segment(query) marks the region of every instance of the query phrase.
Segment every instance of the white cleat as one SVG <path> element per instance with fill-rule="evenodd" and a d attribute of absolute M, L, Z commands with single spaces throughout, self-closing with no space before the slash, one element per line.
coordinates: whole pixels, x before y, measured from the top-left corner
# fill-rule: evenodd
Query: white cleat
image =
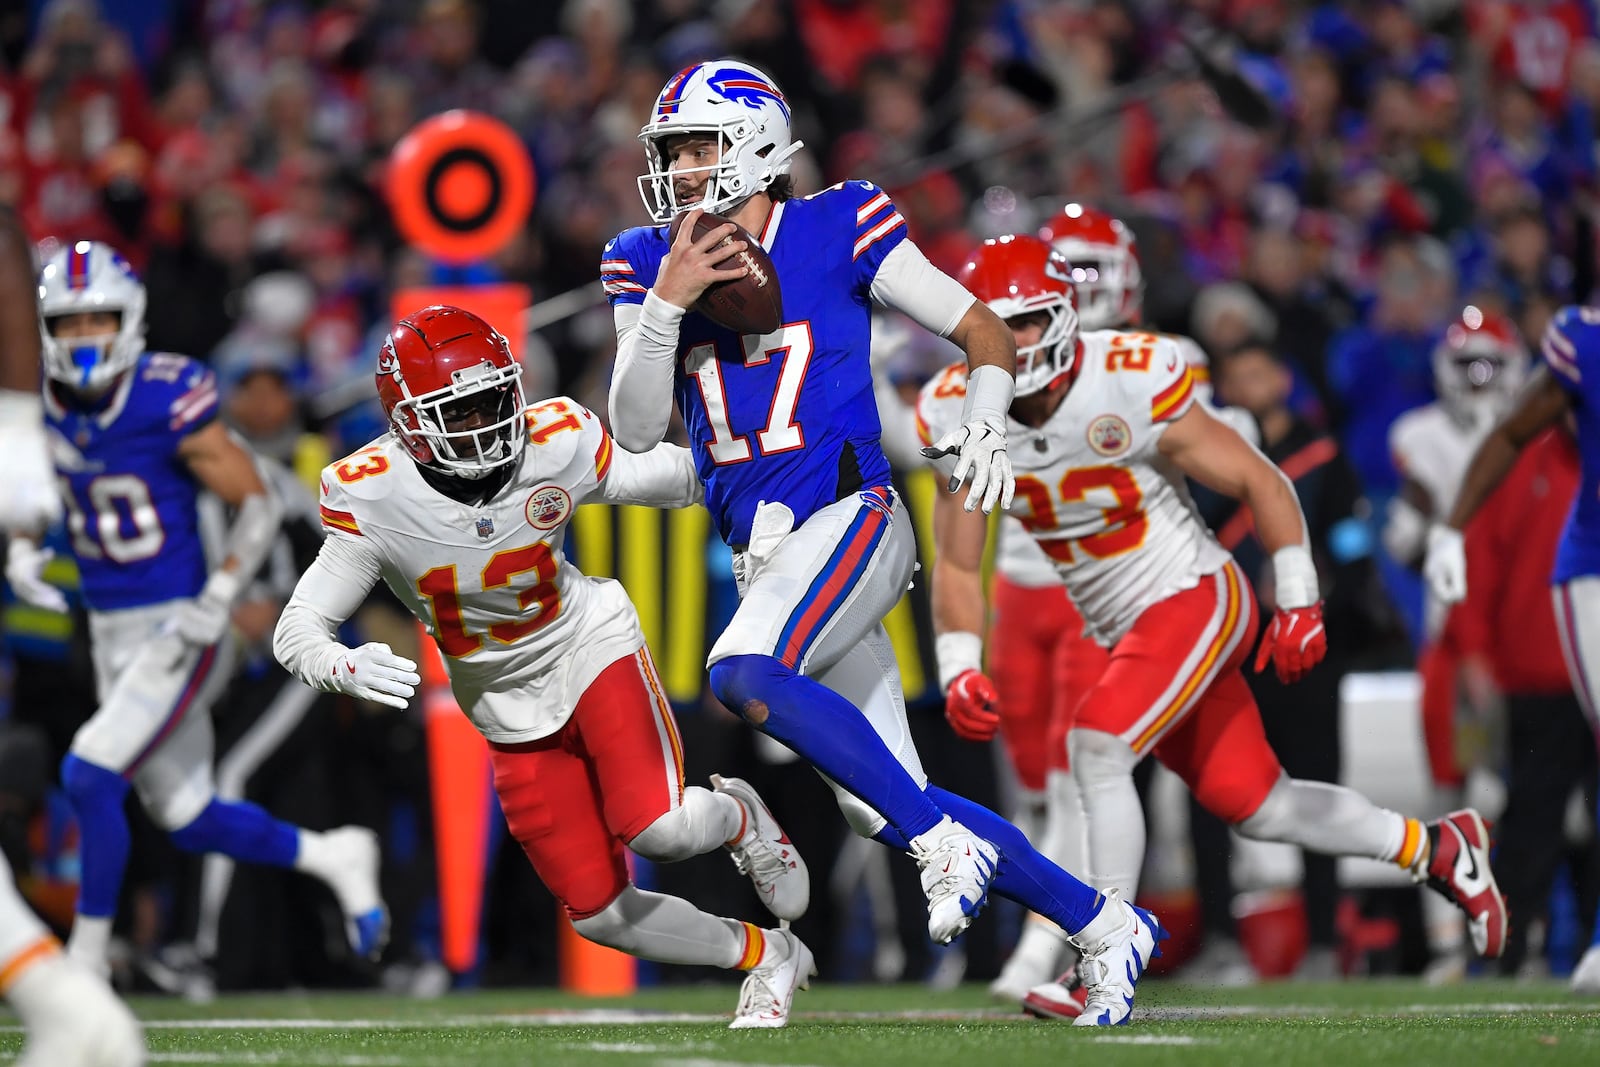
<path fill-rule="evenodd" d="M 377 960 L 387 942 L 389 933 L 389 916 L 381 895 L 379 880 L 381 853 L 377 833 L 365 827 L 352 825 L 329 830 L 322 835 L 330 853 L 340 860 L 319 873 L 334 892 L 345 918 L 347 938 L 357 958 Z"/>
<path fill-rule="evenodd" d="M 781 1028 L 787 1024 L 792 1000 L 796 989 L 809 989 L 809 979 L 817 973 L 812 952 L 793 934 L 786 930 L 766 930 L 767 950 L 762 962 L 748 972 L 742 985 L 738 1009 L 729 1029 L 758 1028 Z"/>
<path fill-rule="evenodd" d="M 996 847 L 945 815 L 936 826 L 911 840 L 911 853 L 921 870 L 921 885 L 928 899 L 929 935 L 937 943 L 946 944 L 965 931 L 987 903 L 990 881 L 996 872 L 999 856 Z"/>
<path fill-rule="evenodd" d="M 1083 981 L 1086 995 L 1083 1013 L 1073 1020 L 1074 1026 L 1109 1026 L 1126 1024 L 1132 1012 L 1136 985 L 1151 960 L 1161 953 L 1158 944 L 1169 936 L 1152 914 L 1122 900 L 1118 891 L 1109 891 L 1100 914 L 1073 938 L 1084 954 L 1077 971 Z"/>
<path fill-rule="evenodd" d="M 33 986 L 25 995 L 14 989 L 13 998 L 27 997 L 30 1005 L 27 1022 L 28 1042 L 14 1067 L 139 1067 L 147 1061 L 140 1025 L 107 984 L 63 956 L 37 962 L 17 982 Z"/>
<path fill-rule="evenodd" d="M 746 814 L 744 833 L 728 851 L 740 873 L 749 877 L 763 903 L 772 914 L 782 920 L 792 921 L 804 916 L 809 904 L 809 878 L 807 866 L 797 850 L 752 786 L 740 778 L 711 775 L 710 780 L 715 791 L 725 793 L 739 801 Z"/>
<path fill-rule="evenodd" d="M 1572 973 L 1569 986 L 1571 992 L 1585 996 L 1600 997 L 1600 942 L 1589 947 Z"/>

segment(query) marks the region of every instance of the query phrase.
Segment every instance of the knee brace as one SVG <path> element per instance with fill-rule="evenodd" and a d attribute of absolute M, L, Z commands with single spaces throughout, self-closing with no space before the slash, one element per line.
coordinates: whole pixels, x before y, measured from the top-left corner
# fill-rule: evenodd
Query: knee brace
<path fill-rule="evenodd" d="M 129 784 L 120 774 L 85 760 L 69 752 L 64 758 L 61 765 L 62 786 L 75 807 L 81 811 L 85 805 L 91 808 L 113 805 L 120 811 L 120 806 L 129 788 Z"/>

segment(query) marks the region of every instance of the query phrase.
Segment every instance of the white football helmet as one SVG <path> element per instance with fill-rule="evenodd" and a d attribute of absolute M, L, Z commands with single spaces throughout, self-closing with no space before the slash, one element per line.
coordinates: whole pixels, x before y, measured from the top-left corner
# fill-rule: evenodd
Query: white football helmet
<path fill-rule="evenodd" d="M 103 389 L 136 363 L 144 349 L 146 290 L 123 257 L 110 246 L 98 242 L 80 241 L 61 247 L 42 268 L 38 283 L 44 368 L 49 377 L 78 391 L 94 393 Z M 55 321 L 64 316 L 97 311 L 114 312 L 121 318 L 116 332 L 100 336 L 60 339 L 54 335 Z"/>
<path fill-rule="evenodd" d="M 720 214 L 767 187 L 790 169 L 790 159 L 803 145 L 791 139 L 790 108 L 783 94 L 766 74 L 746 63 L 725 59 L 696 64 L 680 71 L 670 79 L 656 100 L 651 117 L 638 135 L 645 146 L 649 171 L 637 180 L 646 209 L 658 224 L 667 223 L 677 214 L 695 207 Z M 692 170 L 709 174 L 701 201 L 679 206 L 672 179 L 693 171 L 671 171 L 664 144 L 669 137 L 694 133 L 718 135 L 722 150 L 717 164 Z"/>

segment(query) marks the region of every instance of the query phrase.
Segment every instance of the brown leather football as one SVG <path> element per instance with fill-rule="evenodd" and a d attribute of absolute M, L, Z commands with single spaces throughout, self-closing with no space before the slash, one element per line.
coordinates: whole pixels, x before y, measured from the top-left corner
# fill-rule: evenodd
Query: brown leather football
<path fill-rule="evenodd" d="M 777 330 L 783 323 L 781 292 L 773 263 L 758 241 L 741 227 L 737 227 L 721 244 L 729 244 L 736 240 L 744 240 L 748 247 L 717 264 L 718 268 L 729 268 L 739 262 L 749 271 L 743 278 L 714 284 L 704 292 L 692 309 L 737 333 L 763 335 Z M 705 211 L 699 215 L 692 238 L 698 239 L 708 232 L 732 220 Z M 674 216 L 668 231 L 668 245 L 675 241 L 687 212 Z"/>

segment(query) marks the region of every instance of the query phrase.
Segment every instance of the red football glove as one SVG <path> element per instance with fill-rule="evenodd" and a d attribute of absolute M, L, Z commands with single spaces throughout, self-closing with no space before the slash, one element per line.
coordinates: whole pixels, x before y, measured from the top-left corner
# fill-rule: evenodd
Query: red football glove
<path fill-rule="evenodd" d="M 1326 636 L 1322 618 L 1322 606 L 1319 602 L 1313 606 L 1291 609 L 1278 609 L 1259 647 L 1254 666 L 1257 672 L 1262 671 L 1270 660 L 1274 664 L 1279 681 L 1290 684 L 1301 679 L 1325 657 L 1327 649 Z"/>
<path fill-rule="evenodd" d="M 998 712 L 998 696 L 991 680 L 979 671 L 968 669 L 959 674 L 951 683 L 946 695 L 945 716 L 956 734 L 964 740 L 980 742 L 992 740 L 1001 722 Z"/>

